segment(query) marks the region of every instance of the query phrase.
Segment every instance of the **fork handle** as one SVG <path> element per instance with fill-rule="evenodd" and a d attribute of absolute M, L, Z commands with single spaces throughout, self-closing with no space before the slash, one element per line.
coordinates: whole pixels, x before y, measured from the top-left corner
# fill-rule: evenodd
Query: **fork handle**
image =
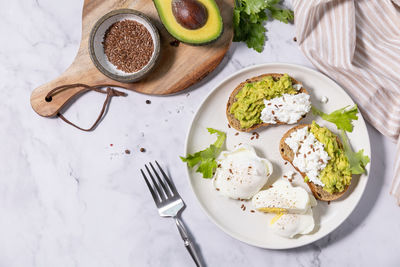
<path fill-rule="evenodd" d="M 190 254 L 196 264 L 197 267 L 201 267 L 204 265 L 202 265 L 200 260 L 193 243 L 190 239 L 190 238 L 186 229 L 184 225 L 182 220 L 177 217 L 174 217 L 175 221 L 180 234 L 184 242 L 184 244 L 186 248 Z"/>

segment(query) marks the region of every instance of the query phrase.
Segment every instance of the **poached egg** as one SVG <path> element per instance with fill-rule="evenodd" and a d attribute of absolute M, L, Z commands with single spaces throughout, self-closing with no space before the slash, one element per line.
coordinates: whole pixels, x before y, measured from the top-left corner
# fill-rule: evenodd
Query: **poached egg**
<path fill-rule="evenodd" d="M 213 184 L 217 191 L 226 196 L 233 199 L 250 199 L 265 185 L 273 170 L 271 162 L 264 158 L 258 157 L 253 147 L 249 145 L 241 145 L 232 151 L 223 151 L 217 160 L 218 166 L 213 179 Z"/>
<path fill-rule="evenodd" d="M 315 224 L 313 216 L 312 207 L 317 205 L 316 199 L 302 187 L 293 187 L 287 180 L 280 179 L 273 184 L 271 188 L 261 191 L 254 196 L 252 200 L 253 205 L 259 212 L 273 213 L 277 215 L 270 221 L 269 226 L 273 232 L 283 237 L 292 238 L 299 234 L 307 234 L 313 231 Z"/>

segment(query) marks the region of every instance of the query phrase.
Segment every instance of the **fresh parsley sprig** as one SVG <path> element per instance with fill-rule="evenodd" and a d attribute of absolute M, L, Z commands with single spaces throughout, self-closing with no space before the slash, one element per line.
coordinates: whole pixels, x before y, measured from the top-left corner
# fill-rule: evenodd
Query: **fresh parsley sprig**
<path fill-rule="evenodd" d="M 279 4 L 281 0 L 237 0 L 235 5 L 233 17 L 234 35 L 233 41 L 238 42 L 244 41 L 250 49 L 251 47 L 258 52 L 262 52 L 265 41 L 265 34 L 266 30 L 263 24 L 268 20 L 268 15 L 275 19 L 287 24 L 294 19 L 294 12 L 288 9 L 281 8 Z"/>

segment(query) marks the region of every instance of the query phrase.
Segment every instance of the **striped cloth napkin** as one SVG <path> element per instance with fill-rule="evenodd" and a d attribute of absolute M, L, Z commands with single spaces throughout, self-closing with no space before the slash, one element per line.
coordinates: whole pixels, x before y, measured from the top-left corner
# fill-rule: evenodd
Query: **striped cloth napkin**
<path fill-rule="evenodd" d="M 400 140 L 399 136 L 400 130 L 400 0 L 293 0 L 293 4 L 295 15 L 296 34 L 299 46 L 307 58 L 311 61 L 314 66 L 342 85 L 357 103 L 364 117 L 377 129 L 383 134 L 397 143 L 397 152 L 395 163 L 394 178 L 391 189 L 391 194 L 395 196 L 400 206 Z"/>

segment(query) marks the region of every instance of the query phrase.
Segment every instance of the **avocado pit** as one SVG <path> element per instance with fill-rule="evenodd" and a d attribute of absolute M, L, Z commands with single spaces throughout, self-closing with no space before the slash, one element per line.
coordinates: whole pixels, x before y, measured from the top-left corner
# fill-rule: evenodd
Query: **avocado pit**
<path fill-rule="evenodd" d="M 183 27 L 187 29 L 193 30 L 198 29 L 202 27 L 206 24 L 208 18 L 208 14 L 207 9 L 202 3 L 196 0 L 172 0 L 171 4 L 172 6 L 172 12 L 175 18 L 179 24 Z"/>

